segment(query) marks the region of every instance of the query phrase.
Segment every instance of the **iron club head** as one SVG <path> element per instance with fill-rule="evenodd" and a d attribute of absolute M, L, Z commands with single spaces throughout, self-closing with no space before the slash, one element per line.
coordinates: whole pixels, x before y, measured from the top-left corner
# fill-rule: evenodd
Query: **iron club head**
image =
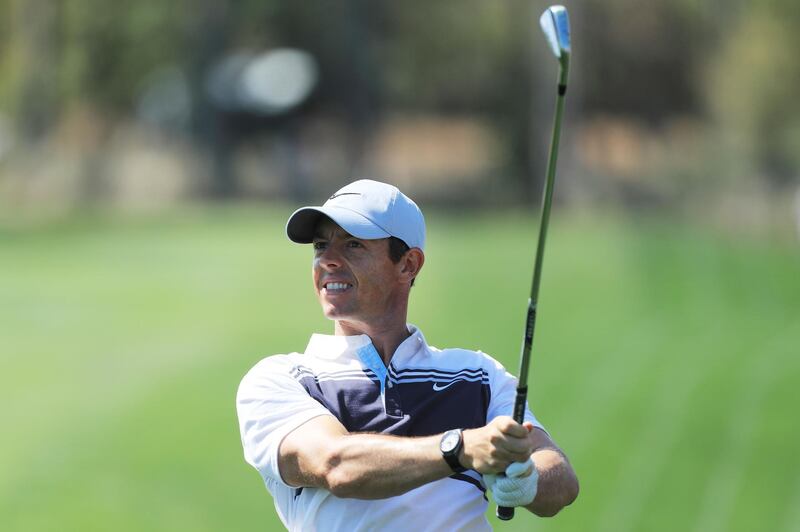
<path fill-rule="evenodd" d="M 558 5 L 548 7 L 540 17 L 540 24 L 542 29 L 555 56 L 560 60 L 564 59 L 570 52 L 570 42 L 569 21 L 567 11 L 565 7 Z"/>

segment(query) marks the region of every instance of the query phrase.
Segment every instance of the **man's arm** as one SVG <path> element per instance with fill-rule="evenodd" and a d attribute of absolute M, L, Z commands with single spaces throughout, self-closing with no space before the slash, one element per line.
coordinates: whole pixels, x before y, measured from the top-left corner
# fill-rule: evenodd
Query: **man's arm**
<path fill-rule="evenodd" d="M 403 437 L 366 433 L 350 434 L 333 416 L 320 416 L 310 420 L 288 434 L 281 443 L 278 453 L 280 475 L 287 484 L 298 487 L 317 487 L 326 489 L 337 496 L 364 499 L 378 499 L 399 495 L 422 485 L 451 475 L 452 471 L 442 457 L 439 447 L 441 434 L 427 437 Z M 510 417 L 501 416 L 484 427 L 464 431 L 464 447 L 459 458 L 463 466 L 485 474 L 502 472 L 511 462 L 526 460 L 534 450 L 534 441 L 526 428 L 514 422 Z"/>
<path fill-rule="evenodd" d="M 564 507 L 572 503 L 577 497 L 579 490 L 577 477 L 566 456 L 545 431 L 531 426 L 529 438 L 535 450 L 532 455 L 538 474 L 538 488 L 536 496 L 531 504 L 524 507 L 540 517 L 550 517 L 555 515 Z"/>

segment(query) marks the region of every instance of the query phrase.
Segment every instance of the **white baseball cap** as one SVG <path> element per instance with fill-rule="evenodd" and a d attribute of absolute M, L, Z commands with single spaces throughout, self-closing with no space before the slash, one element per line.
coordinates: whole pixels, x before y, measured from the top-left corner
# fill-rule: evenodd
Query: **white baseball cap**
<path fill-rule="evenodd" d="M 350 234 L 360 239 L 378 239 L 393 236 L 403 241 L 411 248 L 425 249 L 425 222 L 422 212 L 414 202 L 392 185 L 372 180 L 357 180 L 345 186 L 332 195 L 321 207 L 309 206 L 298 209 L 290 217 L 286 226 L 287 237 L 296 243 L 312 243 L 317 223 L 323 215 L 328 217 Z"/>

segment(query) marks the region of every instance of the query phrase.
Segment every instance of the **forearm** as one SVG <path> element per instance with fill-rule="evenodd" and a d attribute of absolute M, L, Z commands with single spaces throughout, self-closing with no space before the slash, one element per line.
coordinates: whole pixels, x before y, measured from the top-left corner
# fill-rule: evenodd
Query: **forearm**
<path fill-rule="evenodd" d="M 325 488 L 338 497 L 365 499 L 379 499 L 399 495 L 429 482 L 449 476 L 452 472 L 442 457 L 439 447 L 440 436 L 416 438 L 373 434 L 346 434 L 333 439 L 312 466 L 303 468 L 301 484 Z"/>
<path fill-rule="evenodd" d="M 527 509 L 539 516 L 544 517 L 554 516 L 564 507 L 572 503 L 578 495 L 579 486 L 577 478 L 571 466 L 565 456 L 555 449 L 546 448 L 535 451 L 532 456 L 538 472 L 538 488 L 536 496 L 532 503 L 526 506 Z"/>
<path fill-rule="evenodd" d="M 378 499 L 399 495 L 430 482 L 450 476 L 453 472 L 440 451 L 441 434 L 424 437 L 401 437 L 381 434 L 349 433 L 334 416 L 319 416 L 300 426 L 285 437 L 279 447 L 279 466 L 281 478 L 290 486 L 323 488 L 340 497 L 364 499 Z M 528 437 L 528 429 L 517 424 L 509 416 L 501 416 L 486 426 L 463 431 L 463 446 L 458 458 L 462 466 L 482 473 L 497 473 L 503 471 L 511 462 L 527 459 L 535 447 Z"/>

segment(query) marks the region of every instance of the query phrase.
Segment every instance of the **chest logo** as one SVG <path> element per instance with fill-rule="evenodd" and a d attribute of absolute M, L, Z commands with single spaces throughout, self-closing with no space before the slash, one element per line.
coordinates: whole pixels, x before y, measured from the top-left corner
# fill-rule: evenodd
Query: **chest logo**
<path fill-rule="evenodd" d="M 460 382 L 460 380 L 455 380 L 447 383 L 441 386 L 440 387 L 440 383 L 436 382 L 434 382 L 433 386 L 433 390 L 438 392 L 439 391 L 443 390 L 457 382 Z"/>

